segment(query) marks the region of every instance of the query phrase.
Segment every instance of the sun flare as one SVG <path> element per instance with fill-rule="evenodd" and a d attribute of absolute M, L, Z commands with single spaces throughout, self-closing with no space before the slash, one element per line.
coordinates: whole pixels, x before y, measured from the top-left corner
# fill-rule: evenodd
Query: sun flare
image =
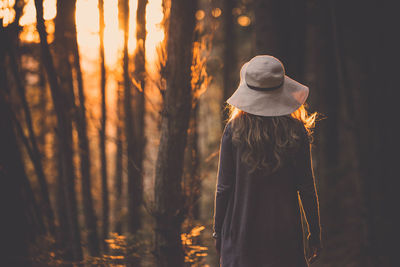
<path fill-rule="evenodd" d="M 77 34 L 80 51 L 86 58 L 95 60 L 98 58 L 99 36 L 99 16 L 98 1 L 92 0 L 77 0 L 76 7 L 76 14 Z M 105 21 L 104 40 L 106 62 L 107 66 L 113 68 L 118 62 L 123 44 L 123 33 L 119 27 L 118 22 L 118 1 L 112 0 L 104 0 Z M 148 62 L 151 67 L 156 59 L 156 47 L 164 39 L 164 32 L 160 24 L 163 18 L 162 5 L 162 0 L 155 0 L 148 3 L 146 13 L 146 28 L 147 32 L 146 45 L 146 57 Z M 26 42 L 38 42 L 39 40 L 34 25 L 36 22 L 36 17 L 34 0 L 28 0 L 25 4 L 22 17 L 20 19 L 20 25 L 25 27 L 22 37 Z M 129 36 L 128 45 L 129 53 L 132 54 L 136 46 L 135 32 L 136 28 L 136 14 L 137 0 L 130 0 Z M 5 26 L 14 20 L 15 15 L 13 9 L 14 1 L 9 0 L 1 3 L 0 7 L 1 11 L 0 15 L 3 18 Z M 56 0 L 44 0 L 44 17 L 47 22 L 48 27 L 52 26 L 51 20 L 55 18 L 57 12 L 56 7 Z"/>

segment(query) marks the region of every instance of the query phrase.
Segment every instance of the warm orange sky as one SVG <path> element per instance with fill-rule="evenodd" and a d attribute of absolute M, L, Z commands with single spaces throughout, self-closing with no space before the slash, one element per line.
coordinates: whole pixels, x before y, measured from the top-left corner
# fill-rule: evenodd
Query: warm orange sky
<path fill-rule="evenodd" d="M 99 35 L 98 37 L 99 25 L 98 0 L 77 0 L 76 13 L 76 17 L 78 33 L 78 39 L 81 53 L 90 58 L 94 59 L 98 57 Z M 122 33 L 118 26 L 118 1 L 114 0 L 105 0 L 105 42 L 106 64 L 112 68 L 117 63 L 118 57 L 118 51 L 122 46 Z M 147 60 L 151 64 L 156 58 L 156 46 L 164 37 L 163 29 L 159 25 L 163 17 L 161 4 L 162 0 L 151 0 L 147 6 L 146 27 L 148 33 L 146 43 Z M 34 0 L 28 0 L 24 9 L 24 13 L 19 23 L 23 26 L 28 26 L 34 24 L 36 19 Z M 135 26 L 137 0 L 130 0 L 130 22 L 129 51 L 133 53 L 136 43 L 134 36 Z M 11 22 L 14 16 L 12 8 L 4 9 L 4 7 L 12 7 L 15 0 L 6 0 L 1 3 L 0 9 L 3 9 L 0 14 L 4 19 L 5 24 Z M 44 18 L 47 20 L 53 20 L 56 14 L 56 0 L 44 0 Z M 34 27 L 25 27 L 28 29 L 23 36 L 28 41 L 38 40 L 35 36 Z"/>

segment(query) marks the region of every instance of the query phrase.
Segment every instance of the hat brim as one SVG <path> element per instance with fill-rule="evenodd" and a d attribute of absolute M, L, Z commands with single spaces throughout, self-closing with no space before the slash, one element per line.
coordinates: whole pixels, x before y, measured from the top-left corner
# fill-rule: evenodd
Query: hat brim
<path fill-rule="evenodd" d="M 248 87 L 244 78 L 244 75 L 247 63 L 242 68 L 240 74 L 241 78 L 240 83 L 237 89 L 233 94 L 226 102 L 245 112 L 256 115 L 263 116 L 281 116 L 290 114 L 298 109 L 302 105 L 305 103 L 309 93 L 309 88 L 285 75 L 283 84 L 276 89 L 268 91 L 255 90 Z"/>

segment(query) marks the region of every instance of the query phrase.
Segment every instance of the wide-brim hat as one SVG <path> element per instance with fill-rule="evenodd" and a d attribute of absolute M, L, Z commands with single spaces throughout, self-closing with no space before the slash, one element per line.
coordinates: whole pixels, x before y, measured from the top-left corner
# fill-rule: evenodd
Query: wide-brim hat
<path fill-rule="evenodd" d="M 281 116 L 290 114 L 296 110 L 305 103 L 309 93 L 309 88 L 285 75 L 285 70 L 283 64 L 275 57 L 267 55 L 259 55 L 254 57 L 243 65 L 240 72 L 240 83 L 238 87 L 231 97 L 226 102 L 245 112 L 256 115 L 263 116 Z"/>

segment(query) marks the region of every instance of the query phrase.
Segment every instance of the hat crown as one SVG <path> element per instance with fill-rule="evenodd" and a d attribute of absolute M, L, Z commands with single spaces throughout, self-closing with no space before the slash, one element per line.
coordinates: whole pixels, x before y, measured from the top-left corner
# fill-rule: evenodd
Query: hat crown
<path fill-rule="evenodd" d="M 249 61 L 246 69 L 245 76 L 245 80 L 247 85 L 258 88 L 265 88 L 265 89 L 277 87 L 282 85 L 285 76 L 285 72 L 283 64 L 279 60 L 274 57 L 265 55 L 261 55 L 253 58 Z"/>

